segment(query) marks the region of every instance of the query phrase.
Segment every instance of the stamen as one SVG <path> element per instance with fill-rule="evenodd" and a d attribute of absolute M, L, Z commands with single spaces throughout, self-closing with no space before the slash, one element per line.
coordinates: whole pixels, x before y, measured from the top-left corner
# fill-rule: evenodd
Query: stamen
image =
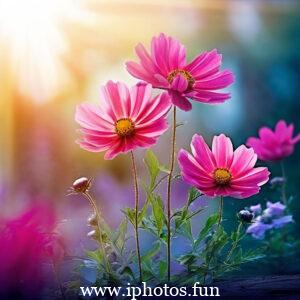
<path fill-rule="evenodd" d="M 193 86 L 195 82 L 195 80 L 192 76 L 188 71 L 179 69 L 175 69 L 168 74 L 167 79 L 170 84 L 172 83 L 175 77 L 179 74 L 180 74 L 185 77 L 185 78 L 188 82 L 188 89 L 191 89 Z"/>
<path fill-rule="evenodd" d="M 116 121 L 115 126 L 115 130 L 117 134 L 121 137 L 127 137 L 133 135 L 135 128 L 134 124 L 132 120 L 128 118 L 123 118 Z"/>
<path fill-rule="evenodd" d="M 215 183 L 218 185 L 223 186 L 229 185 L 230 181 L 231 183 L 232 176 L 230 172 L 227 169 L 223 168 L 217 168 L 214 172 L 213 176 L 214 176 Z"/>

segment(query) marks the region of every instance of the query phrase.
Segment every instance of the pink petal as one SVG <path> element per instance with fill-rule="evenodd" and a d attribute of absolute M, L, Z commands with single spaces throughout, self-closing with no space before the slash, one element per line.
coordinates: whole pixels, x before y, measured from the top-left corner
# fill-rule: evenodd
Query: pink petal
<path fill-rule="evenodd" d="M 212 181 L 212 176 L 204 170 L 201 167 L 192 155 L 187 152 L 186 150 L 182 149 L 181 149 L 178 154 L 178 162 L 182 172 L 190 176 L 199 177 L 203 178 L 203 180 Z"/>
<path fill-rule="evenodd" d="M 77 131 L 85 135 L 96 136 L 101 137 L 105 137 L 110 138 L 116 136 L 116 133 L 113 131 L 104 131 L 94 130 L 82 128 Z"/>
<path fill-rule="evenodd" d="M 196 88 L 193 92 L 189 93 L 186 94 L 186 96 L 191 98 L 196 101 L 205 103 L 209 104 L 213 104 L 222 103 L 229 99 L 230 99 L 230 93 L 223 93 L 208 91 L 200 90 L 196 90 Z"/>
<path fill-rule="evenodd" d="M 123 140 L 119 139 L 118 143 L 114 144 L 112 147 L 107 150 L 104 156 L 104 159 L 107 160 L 111 160 L 117 156 L 117 155 L 121 153 L 124 146 L 122 141 Z"/>
<path fill-rule="evenodd" d="M 101 92 L 102 96 L 105 100 L 107 102 L 107 106 L 111 108 L 117 120 L 128 116 L 128 102 L 130 101 L 129 96 L 129 92 L 127 86 L 123 83 L 119 83 L 121 82 L 116 83 L 112 81 L 108 81 L 107 84 L 101 87 Z"/>
<path fill-rule="evenodd" d="M 219 168 L 229 168 L 232 162 L 233 158 L 233 146 L 230 139 L 223 134 L 220 135 L 213 138 L 212 147 L 212 152 L 214 156 L 216 162 L 216 166 Z"/>
<path fill-rule="evenodd" d="M 149 122 L 153 122 L 163 117 L 167 114 L 171 107 L 171 101 L 170 97 L 167 92 L 165 92 L 160 94 L 150 101 L 149 102 L 147 106 L 142 110 L 140 110 L 138 115 L 136 117 L 135 122 L 138 128 L 139 124 L 145 125 L 148 125 Z"/>
<path fill-rule="evenodd" d="M 180 74 L 177 74 L 175 78 L 173 80 L 171 86 L 172 89 L 181 93 L 187 90 L 188 86 L 188 82 L 184 76 Z"/>
<path fill-rule="evenodd" d="M 148 137 L 157 137 L 161 135 L 168 129 L 168 125 L 166 119 L 162 118 L 146 126 L 142 126 L 138 128 L 136 128 L 136 132 L 138 135 L 142 135 Z"/>
<path fill-rule="evenodd" d="M 169 37 L 162 33 L 157 37 L 153 37 L 151 44 L 151 57 L 154 62 L 161 72 L 162 75 L 167 76 L 170 71 L 183 67 L 185 64 L 185 49 L 183 45 L 173 38 Z"/>
<path fill-rule="evenodd" d="M 107 114 L 106 114 L 99 109 L 96 105 L 85 103 L 81 104 L 76 107 L 75 120 L 82 126 L 88 129 L 94 130 L 111 130 L 111 129 L 114 125 L 114 124 Z"/>
<path fill-rule="evenodd" d="M 201 167 L 209 173 L 213 172 L 216 167 L 215 166 L 215 159 L 211 151 L 208 146 L 205 142 L 202 136 L 195 134 L 192 139 L 191 145 L 191 149 L 194 156 L 197 161 Z"/>
<path fill-rule="evenodd" d="M 243 173 L 241 177 L 236 177 L 232 179 L 232 183 L 233 185 L 248 186 L 248 187 L 255 186 L 260 186 L 266 183 L 269 179 L 269 177 L 270 173 L 266 167 L 258 167 L 250 170 L 244 173 Z"/>
<path fill-rule="evenodd" d="M 140 111 L 144 110 L 148 103 L 151 98 L 152 88 L 150 84 L 142 83 L 140 82 L 132 87 L 130 90 L 130 94 L 132 103 L 130 115 L 134 120 L 139 114 Z"/>
<path fill-rule="evenodd" d="M 137 63 L 136 62 L 128 61 L 130 62 L 126 62 L 126 68 L 129 73 L 134 77 L 138 79 L 140 79 L 152 84 L 155 86 L 157 84 L 157 80 L 153 80 L 152 74 L 148 73 L 144 68 Z"/>
<path fill-rule="evenodd" d="M 222 55 L 218 53 L 216 49 L 212 50 L 212 51 L 201 54 L 197 57 L 189 64 L 187 65 L 185 69 L 192 73 L 193 77 L 196 79 L 204 78 L 209 73 L 210 75 L 212 70 L 217 71 L 218 71 L 219 68 L 221 64 L 222 59 Z"/>
<path fill-rule="evenodd" d="M 145 48 L 140 42 L 135 48 L 136 53 L 140 59 L 141 65 L 143 66 L 144 70 L 146 70 L 148 74 L 151 74 L 160 73 L 160 71 L 159 69 L 153 61 L 151 57 Z"/>
<path fill-rule="evenodd" d="M 292 139 L 292 144 L 295 144 L 299 142 L 300 140 L 300 134 L 299 134 Z"/>
<path fill-rule="evenodd" d="M 257 160 L 257 156 L 252 148 L 248 148 L 243 145 L 241 145 L 234 151 L 232 164 L 231 165 L 230 170 L 233 176 L 233 177 L 238 176 L 239 176 L 248 170 L 252 169 L 254 166 Z"/>
<path fill-rule="evenodd" d="M 169 94 L 174 105 L 185 111 L 190 111 L 192 109 L 192 105 L 187 98 L 174 91 L 169 91 Z"/>
<path fill-rule="evenodd" d="M 259 135 L 261 140 L 267 145 L 272 147 L 276 145 L 277 144 L 277 140 L 275 135 L 273 131 L 270 128 L 266 127 L 262 127 L 259 131 Z"/>
<path fill-rule="evenodd" d="M 194 89 L 207 90 L 215 90 L 227 87 L 228 86 L 234 82 L 234 78 L 233 74 L 229 71 L 225 70 L 214 75 L 206 78 L 202 80 L 197 80 L 194 85 L 193 87 Z"/>

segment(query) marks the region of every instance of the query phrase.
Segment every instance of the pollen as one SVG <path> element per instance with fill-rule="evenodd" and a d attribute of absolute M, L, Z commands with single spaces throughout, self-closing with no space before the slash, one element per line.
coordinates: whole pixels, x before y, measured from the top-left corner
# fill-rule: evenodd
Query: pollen
<path fill-rule="evenodd" d="M 188 89 L 191 89 L 193 86 L 195 82 L 195 80 L 192 76 L 188 71 L 179 69 L 175 69 L 168 74 L 167 79 L 170 84 L 172 83 L 175 77 L 179 74 L 181 75 L 187 80 L 188 84 Z"/>
<path fill-rule="evenodd" d="M 135 128 L 134 123 L 131 119 L 127 118 L 123 118 L 116 121 L 115 126 L 115 130 L 117 134 L 121 137 L 128 137 L 133 135 Z"/>
<path fill-rule="evenodd" d="M 223 168 L 217 168 L 214 172 L 213 176 L 214 176 L 215 183 L 220 186 L 224 186 L 229 185 L 230 181 L 231 183 L 232 176 L 230 172 L 227 169 Z"/>

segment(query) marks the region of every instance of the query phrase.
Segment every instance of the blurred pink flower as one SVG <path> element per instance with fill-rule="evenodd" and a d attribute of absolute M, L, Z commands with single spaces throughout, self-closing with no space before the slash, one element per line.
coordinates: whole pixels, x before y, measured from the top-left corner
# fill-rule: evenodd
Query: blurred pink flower
<path fill-rule="evenodd" d="M 153 37 L 151 44 L 151 54 L 149 54 L 142 44 L 138 44 L 135 49 L 136 53 L 140 60 L 140 63 L 130 61 L 126 63 L 127 69 L 132 76 L 150 83 L 156 88 L 167 89 L 172 99 L 173 104 L 186 111 L 191 110 L 192 106 L 187 97 L 196 101 L 210 104 L 221 103 L 230 98 L 230 93 L 220 93 L 215 91 L 226 87 L 233 83 L 234 79 L 233 73 L 227 70 L 219 71 L 222 59 L 222 55 L 215 50 L 201 53 L 188 64 L 186 61 L 186 49 L 180 42 L 173 38 L 162 33 L 157 37 Z"/>
<path fill-rule="evenodd" d="M 46 276 L 43 264 L 45 262 L 59 263 L 62 259 L 64 255 L 64 247 L 62 239 L 55 231 L 56 221 L 54 210 L 49 206 L 45 204 L 37 204 L 11 220 L 1 220 L 0 225 L 1 226 L 0 239 L 1 248 L 0 255 L 0 294 L 10 293 L 18 291 L 24 293 L 39 289 L 43 284 Z"/>
<path fill-rule="evenodd" d="M 83 149 L 94 152 L 106 151 L 104 159 L 112 159 L 120 153 L 125 153 L 140 147 L 147 148 L 155 144 L 159 136 L 167 130 L 167 124 L 166 115 L 169 110 L 171 105 L 169 97 L 167 93 L 163 93 L 153 98 L 151 96 L 152 88 L 150 84 L 142 83 L 135 84 L 130 90 L 125 84 L 119 82 L 115 83 L 110 80 L 106 85 L 102 87 L 102 98 L 105 100 L 100 105 L 86 104 L 82 104 L 77 107 L 75 119 L 83 128 L 80 130 L 83 135 L 83 139 L 78 142 Z"/>
<path fill-rule="evenodd" d="M 257 160 L 257 156 L 251 148 L 249 149 L 242 145 L 233 152 L 233 146 L 230 139 L 223 134 L 213 137 L 212 150 L 206 144 L 202 136 L 195 134 L 192 139 L 191 145 L 192 155 L 185 150 L 181 149 L 178 156 L 179 165 L 181 169 L 183 179 L 188 183 L 194 186 L 207 196 L 230 196 L 236 198 L 245 198 L 258 193 L 261 186 L 267 182 L 270 174 L 267 168 L 263 167 L 253 168 Z"/>
<path fill-rule="evenodd" d="M 253 148 L 257 154 L 259 159 L 267 161 L 277 161 L 282 159 L 292 154 L 294 150 L 294 145 L 300 141 L 300 134 L 294 137 L 293 136 L 294 128 L 294 124 L 287 125 L 284 120 L 281 120 L 277 123 L 274 131 L 267 127 L 262 127 L 259 131 L 259 138 L 253 137 L 248 138 L 247 145 Z"/>

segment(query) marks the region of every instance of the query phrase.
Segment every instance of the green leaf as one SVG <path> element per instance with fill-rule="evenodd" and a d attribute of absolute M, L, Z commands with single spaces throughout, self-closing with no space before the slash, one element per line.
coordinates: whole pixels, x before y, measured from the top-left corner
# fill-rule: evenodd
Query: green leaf
<path fill-rule="evenodd" d="M 193 187 L 193 188 L 190 189 L 188 194 L 188 198 L 187 205 L 188 207 L 196 200 L 201 196 L 201 194 L 197 189 Z"/>
<path fill-rule="evenodd" d="M 163 278 L 165 276 L 167 269 L 167 262 L 165 261 L 160 261 L 159 264 L 159 274 L 160 278 Z"/>
<path fill-rule="evenodd" d="M 208 217 L 208 218 L 203 228 L 200 232 L 197 240 L 198 242 L 198 243 L 204 239 L 210 231 L 215 224 L 217 224 L 217 223 L 219 219 L 219 214 L 217 213 Z"/>
<path fill-rule="evenodd" d="M 148 252 L 143 255 L 142 256 L 141 258 L 143 262 L 145 262 L 149 260 L 155 255 L 159 252 L 160 248 L 160 243 L 159 241 L 155 241 L 153 244 L 153 246 Z"/>
<path fill-rule="evenodd" d="M 94 251 L 86 251 L 86 253 L 87 257 L 93 260 L 99 264 L 102 262 L 103 257 L 101 251 L 98 249 Z"/>
<path fill-rule="evenodd" d="M 147 198 L 147 200 L 144 204 L 142 208 L 138 213 L 138 224 L 140 224 L 145 216 L 146 215 L 149 204 L 149 200 Z"/>
<path fill-rule="evenodd" d="M 194 263 L 197 259 L 197 258 L 194 254 L 190 253 L 184 255 L 182 255 L 178 258 L 178 262 L 181 264 L 186 265 L 190 265 Z"/>
<path fill-rule="evenodd" d="M 125 266 L 121 272 L 119 272 L 123 275 L 126 275 L 130 277 L 132 279 L 136 278 L 134 276 L 134 274 L 132 270 L 129 266 Z"/>
<path fill-rule="evenodd" d="M 170 170 L 165 166 L 163 165 L 159 165 L 159 170 L 164 173 L 169 174 L 170 174 Z"/>
<path fill-rule="evenodd" d="M 153 151 L 149 150 L 147 150 L 145 155 L 144 162 L 146 164 L 150 177 L 150 188 L 151 190 L 154 186 L 156 181 L 156 179 L 160 171 L 160 165 L 158 160 Z"/>
<path fill-rule="evenodd" d="M 122 211 L 128 219 L 132 224 L 133 225 L 135 225 L 135 209 L 131 208 L 124 208 Z"/>
<path fill-rule="evenodd" d="M 157 235 L 160 236 L 162 232 L 163 226 L 166 221 L 164 211 L 164 206 L 160 196 L 156 196 L 152 194 L 149 194 L 150 200 L 152 206 L 152 210 L 155 221 L 157 231 Z"/>
<path fill-rule="evenodd" d="M 123 251 L 126 239 L 127 225 L 128 222 L 126 218 L 125 218 L 120 224 L 118 229 L 116 238 L 115 239 L 115 243 L 120 250 Z"/>

